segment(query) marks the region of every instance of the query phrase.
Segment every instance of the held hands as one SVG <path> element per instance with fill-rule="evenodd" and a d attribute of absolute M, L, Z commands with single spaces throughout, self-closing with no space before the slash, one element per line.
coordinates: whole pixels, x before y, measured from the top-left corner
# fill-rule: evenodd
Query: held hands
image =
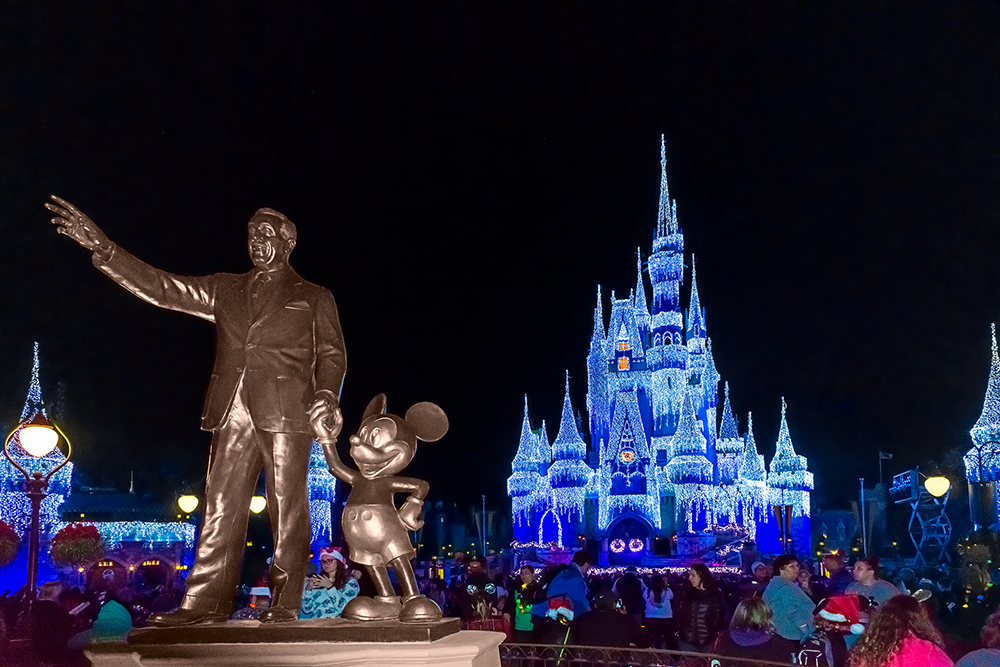
<path fill-rule="evenodd" d="M 341 410 L 334 403 L 329 392 L 317 392 L 315 399 L 308 411 L 310 423 L 316 436 L 321 442 L 330 443 L 335 442 L 343 426 L 343 416 Z"/>
<path fill-rule="evenodd" d="M 332 580 L 324 574 L 318 574 L 310 576 L 308 583 L 308 587 L 310 590 L 321 589 L 328 589 L 333 588 L 334 585 Z"/>
<path fill-rule="evenodd" d="M 419 519 L 423 502 L 410 497 L 402 506 L 399 510 L 398 514 L 401 521 L 406 528 L 411 531 L 416 531 L 423 527 L 424 521 Z"/>
<path fill-rule="evenodd" d="M 55 195 L 51 195 L 51 199 L 57 203 L 45 202 L 44 207 L 57 215 L 51 219 L 52 224 L 57 225 L 57 232 L 67 236 L 89 251 L 102 252 L 109 252 L 112 246 L 111 241 L 97 225 L 86 215 L 69 202 Z"/>

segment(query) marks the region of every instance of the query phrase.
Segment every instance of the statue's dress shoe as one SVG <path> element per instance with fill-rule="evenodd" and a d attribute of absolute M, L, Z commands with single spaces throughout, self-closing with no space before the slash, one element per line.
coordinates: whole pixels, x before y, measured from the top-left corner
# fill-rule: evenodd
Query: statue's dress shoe
<path fill-rule="evenodd" d="M 298 619 L 298 615 L 297 613 L 287 609 L 279 607 L 274 607 L 265 611 L 260 615 L 259 620 L 262 623 L 272 623 L 293 621 Z"/>
<path fill-rule="evenodd" d="M 413 623 L 433 621 L 442 618 L 442 612 L 438 605 L 432 600 L 422 595 L 418 595 L 407 600 L 403 605 L 402 610 L 399 615 L 399 621 L 407 623 Z"/>
<path fill-rule="evenodd" d="M 227 615 L 223 613 L 186 609 L 183 608 L 171 613 L 161 613 L 150 616 L 148 620 L 149 625 L 159 627 L 178 627 L 226 622 L 228 619 Z"/>
<path fill-rule="evenodd" d="M 399 598 L 390 596 L 370 598 L 371 597 L 358 596 L 348 602 L 342 613 L 342 618 L 360 621 L 393 620 L 398 618 L 402 609 Z"/>

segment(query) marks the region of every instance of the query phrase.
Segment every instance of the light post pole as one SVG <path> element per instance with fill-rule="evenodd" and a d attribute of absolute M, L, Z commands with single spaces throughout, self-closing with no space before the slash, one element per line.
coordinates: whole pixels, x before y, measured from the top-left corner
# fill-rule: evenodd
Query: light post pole
<path fill-rule="evenodd" d="M 31 419 L 21 424 L 5 439 L 3 453 L 13 466 L 24 475 L 26 495 L 31 504 L 31 520 L 29 532 L 29 548 L 27 574 L 27 594 L 30 600 L 35 599 L 37 588 L 37 575 L 40 543 L 40 512 L 41 504 L 45 497 L 49 482 L 54 474 L 69 462 L 71 450 L 70 441 L 58 427 L 50 423 L 41 412 L 37 412 Z M 10 455 L 8 445 L 16 435 L 21 448 L 31 456 L 39 458 L 47 455 L 57 447 L 60 437 L 65 441 L 67 449 L 65 459 L 46 474 L 40 471 L 28 472 Z"/>

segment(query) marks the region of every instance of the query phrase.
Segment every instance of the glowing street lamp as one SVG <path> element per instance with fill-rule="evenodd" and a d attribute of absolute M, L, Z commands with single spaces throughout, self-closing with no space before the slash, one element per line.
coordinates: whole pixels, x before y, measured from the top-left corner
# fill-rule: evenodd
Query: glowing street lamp
<path fill-rule="evenodd" d="M 924 485 L 928 493 L 937 498 L 944 496 L 950 490 L 950 481 L 944 476 L 937 475 L 926 478 Z"/>
<path fill-rule="evenodd" d="M 4 455 L 13 466 L 24 475 L 26 491 L 25 495 L 31 503 L 31 517 L 27 577 L 27 593 L 30 599 L 34 599 L 37 587 L 37 574 L 39 553 L 40 513 L 40 505 L 47 495 L 46 490 L 52 476 L 69 462 L 71 451 L 70 441 L 58 427 L 48 421 L 42 413 L 38 412 L 29 420 L 18 425 L 5 440 L 3 448 Z M 8 447 L 11 441 L 16 435 L 23 450 L 37 459 L 47 455 L 57 447 L 60 437 L 66 442 L 67 451 L 64 460 L 46 474 L 36 471 L 30 473 L 11 457 Z"/>
<path fill-rule="evenodd" d="M 187 494 L 179 497 L 177 501 L 178 506 L 185 514 L 189 514 L 195 511 L 199 505 L 199 499 L 193 495 Z"/>
<path fill-rule="evenodd" d="M 258 514 L 265 509 L 266 505 L 266 499 L 262 496 L 253 496 L 250 502 L 250 511 L 256 514 Z"/>

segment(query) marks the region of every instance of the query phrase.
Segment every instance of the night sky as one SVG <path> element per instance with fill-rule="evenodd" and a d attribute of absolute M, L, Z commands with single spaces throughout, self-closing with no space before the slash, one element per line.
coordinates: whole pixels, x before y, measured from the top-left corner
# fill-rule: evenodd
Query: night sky
<path fill-rule="evenodd" d="M 0 221 L 5 251 L 0 266 L 0 418 L 13 428 L 27 392 L 33 339 L 41 342 L 44 397 L 73 443 L 78 483 L 127 489 L 130 470 L 140 492 L 164 498 L 204 477 L 209 438 L 198 426 L 213 353 L 213 325 L 141 302 L 91 267 L 88 253 L 54 231 L 42 203 L 55 192 L 84 209 L 118 244 L 160 269 L 189 274 L 249 270 L 244 227 L 253 210 L 266 205 L 286 213 L 300 229 L 292 264 L 304 278 L 330 288 L 339 305 L 349 362 L 342 398 L 348 432 L 354 432 L 365 404 L 380 390 L 400 414 L 415 401 L 437 401 L 452 419 L 447 438 L 421 447 L 409 472 L 428 479 L 437 498 L 509 509 L 504 488 L 520 429 L 525 392 L 536 428 L 544 417 L 555 437 L 567 368 L 574 408 L 585 409 L 587 355 L 597 286 L 626 297 L 635 284 L 635 248 L 649 255 L 659 198 L 659 134 L 666 134 L 671 195 L 676 198 L 687 256 L 697 255 L 699 288 L 718 370 L 727 381 L 742 431 L 752 409 L 759 450 L 771 460 L 784 395 L 793 442 L 816 474 L 818 504 L 833 506 L 851 496 L 859 477 L 877 478 L 877 449 L 895 454 L 886 476 L 917 464 L 952 466 L 982 408 L 990 360 L 989 324 L 1000 318 L 997 33 L 996 3 L 908 4 L 894 8 L 834 3 L 686 3 L 659 14 L 650 3 L 421 3 L 313 5 L 175 2 L 5 4 L 0 47 Z"/>

